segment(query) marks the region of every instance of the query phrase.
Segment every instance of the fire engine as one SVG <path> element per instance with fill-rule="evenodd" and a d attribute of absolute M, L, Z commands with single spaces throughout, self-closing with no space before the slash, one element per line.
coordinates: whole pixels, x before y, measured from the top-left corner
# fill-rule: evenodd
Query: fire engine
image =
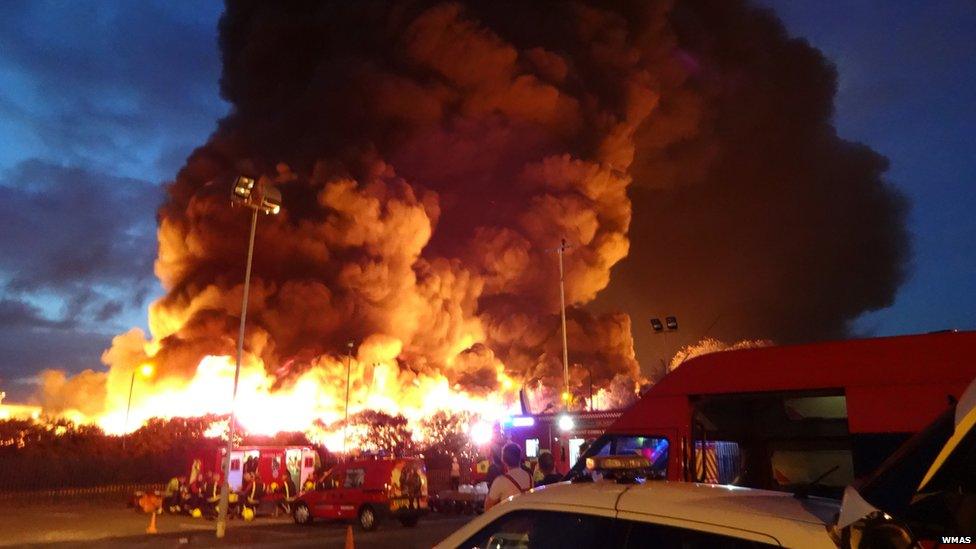
<path fill-rule="evenodd" d="M 845 485 L 872 472 L 906 440 L 950 406 L 976 375 L 976 332 L 944 332 L 931 334 L 760 348 L 715 353 L 688 360 L 647 391 L 644 397 L 618 418 L 581 456 L 640 453 L 652 461 L 657 477 L 789 491 L 816 485 L 824 495 L 836 495 Z M 574 464 L 569 476 L 584 474 L 585 458 Z"/>
<path fill-rule="evenodd" d="M 313 474 L 318 461 L 318 454 L 311 446 L 243 446 L 232 449 L 230 460 L 230 473 L 228 477 L 228 482 L 232 491 L 240 490 L 243 483 L 243 473 L 244 465 L 250 458 L 255 460 L 260 478 L 270 481 L 279 478 L 282 471 L 286 469 L 296 486 L 300 489 Z M 214 463 L 221 464 L 226 451 L 222 448 Z"/>

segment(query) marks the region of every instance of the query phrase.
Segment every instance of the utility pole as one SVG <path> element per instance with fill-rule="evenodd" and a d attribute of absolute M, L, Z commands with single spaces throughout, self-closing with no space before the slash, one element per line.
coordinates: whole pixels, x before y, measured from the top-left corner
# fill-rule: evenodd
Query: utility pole
<path fill-rule="evenodd" d="M 347 451 L 347 441 L 348 419 L 350 389 L 351 367 L 351 353 L 354 346 L 354 342 L 350 341 L 347 344 L 347 383 L 345 401 L 345 417 L 343 427 L 343 454 L 345 455 Z"/>
<path fill-rule="evenodd" d="M 566 312 L 564 282 L 564 263 L 563 258 L 565 251 L 568 247 L 565 238 L 562 238 L 560 246 L 557 250 L 559 266 L 561 310 L 561 322 L 563 353 L 563 389 L 562 398 L 565 411 L 569 411 L 569 379 L 568 356 L 568 346 L 566 320 Z"/>
<path fill-rule="evenodd" d="M 240 321 L 235 371 L 228 428 L 228 435 L 220 497 L 218 508 L 218 515 L 216 527 L 216 537 L 221 539 L 225 536 L 229 502 L 229 480 L 231 456 L 233 449 L 233 443 L 235 431 L 235 403 L 238 389 L 242 358 L 251 271 L 252 266 L 253 252 L 258 210 L 253 208 L 252 213 L 242 301 L 242 308 Z"/>
<path fill-rule="evenodd" d="M 229 479 L 235 431 L 235 407 L 241 369 L 251 273 L 258 211 L 270 215 L 277 215 L 281 210 L 281 193 L 263 178 L 256 181 L 253 177 L 240 176 L 235 180 L 232 192 L 232 204 L 240 204 L 252 210 L 244 281 L 237 348 L 236 361 L 230 410 L 225 460 L 223 464 L 223 475 L 218 506 L 218 515 L 216 523 L 216 538 L 225 537 L 229 507 Z M 283 182 L 288 180 L 286 176 L 292 177 L 290 173 L 286 174 L 280 169 L 277 181 Z"/>

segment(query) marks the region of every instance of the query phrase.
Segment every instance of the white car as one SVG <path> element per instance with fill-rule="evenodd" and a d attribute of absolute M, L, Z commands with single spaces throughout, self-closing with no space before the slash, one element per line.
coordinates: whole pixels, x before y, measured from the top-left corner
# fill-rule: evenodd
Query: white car
<path fill-rule="evenodd" d="M 586 483 L 562 483 L 537 488 L 528 493 L 503 501 L 438 544 L 436 548 L 491 549 L 526 548 L 694 548 L 723 548 L 784 547 L 837 549 L 827 530 L 839 511 L 838 501 L 818 498 L 799 499 L 788 493 L 724 486 L 661 481 L 629 484 L 603 480 Z"/>

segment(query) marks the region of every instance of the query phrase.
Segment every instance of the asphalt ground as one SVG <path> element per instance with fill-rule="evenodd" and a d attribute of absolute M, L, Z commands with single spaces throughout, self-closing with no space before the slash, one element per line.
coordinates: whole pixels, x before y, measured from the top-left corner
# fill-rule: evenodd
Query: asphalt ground
<path fill-rule="evenodd" d="M 157 535 L 145 534 L 150 517 L 116 502 L 92 501 L 67 501 L 56 503 L 4 502 L 0 503 L 0 547 L 127 547 L 150 548 L 217 547 L 344 547 L 347 531 L 347 524 L 317 522 L 309 526 L 298 526 L 288 517 L 259 517 L 247 523 L 239 519 L 229 521 L 226 538 L 216 540 L 214 521 L 186 516 L 165 514 L 157 516 Z M 364 532 L 353 526 L 353 536 L 356 549 L 387 548 L 429 548 L 470 520 L 471 516 L 444 515 L 432 513 L 422 518 L 417 528 L 405 528 L 393 520 L 384 521 L 375 532 Z"/>

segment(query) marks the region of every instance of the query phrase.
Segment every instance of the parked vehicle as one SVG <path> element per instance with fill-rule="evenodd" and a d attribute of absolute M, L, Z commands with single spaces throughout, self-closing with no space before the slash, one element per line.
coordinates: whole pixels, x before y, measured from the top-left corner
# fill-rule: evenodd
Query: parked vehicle
<path fill-rule="evenodd" d="M 417 458 L 365 458 L 349 460 L 336 465 L 317 485 L 314 489 L 301 495 L 292 506 L 293 519 L 299 524 L 309 524 L 315 519 L 357 521 L 363 530 L 373 530 L 386 518 L 395 518 L 404 526 L 413 527 L 428 510 L 428 486 L 424 462 Z"/>
<path fill-rule="evenodd" d="M 301 487 L 314 472 L 318 457 L 314 449 L 308 446 L 243 446 L 234 448 L 231 453 L 230 472 L 228 479 L 231 490 L 235 491 L 240 490 L 243 484 L 244 465 L 249 462 L 253 463 L 260 478 L 269 483 L 279 478 L 281 472 L 286 471 L 291 477 L 296 486 Z M 213 457 L 213 461 L 210 465 L 214 470 L 218 470 L 223 462 L 225 450 L 221 449 L 219 453 Z"/>
<path fill-rule="evenodd" d="M 976 373 L 976 332 L 951 332 L 763 348 L 714 353 L 689 360 L 658 382 L 591 445 L 569 473 L 570 478 L 583 474 L 586 457 L 614 454 L 641 454 L 653 462 L 656 478 L 726 484 L 787 491 L 806 486 L 821 477 L 815 490 L 838 497 L 846 485 L 871 473 L 904 442 L 947 408 L 949 397 L 958 397 Z"/>
<path fill-rule="evenodd" d="M 856 546 L 852 541 L 860 537 L 851 532 L 885 532 L 909 543 L 924 542 L 926 547 L 949 543 L 972 543 L 976 538 L 976 378 L 961 398 L 927 427 L 907 442 L 872 475 L 845 490 L 843 504 L 833 533 L 841 547 Z"/>
<path fill-rule="evenodd" d="M 458 530 L 434 547 L 441 549 L 556 547 L 564 549 L 723 547 L 739 549 L 776 546 L 832 549 L 836 547 L 826 528 L 838 510 L 837 501 L 818 498 L 799 499 L 782 492 L 713 486 L 680 482 L 657 482 L 635 483 L 624 473 L 615 481 L 561 483 L 542 487 L 502 502 Z M 615 465 L 596 465 L 595 470 L 622 472 L 634 466 L 624 462 L 632 460 L 644 461 L 637 469 L 647 470 L 650 464 L 646 458 L 632 456 L 600 458 Z"/>

